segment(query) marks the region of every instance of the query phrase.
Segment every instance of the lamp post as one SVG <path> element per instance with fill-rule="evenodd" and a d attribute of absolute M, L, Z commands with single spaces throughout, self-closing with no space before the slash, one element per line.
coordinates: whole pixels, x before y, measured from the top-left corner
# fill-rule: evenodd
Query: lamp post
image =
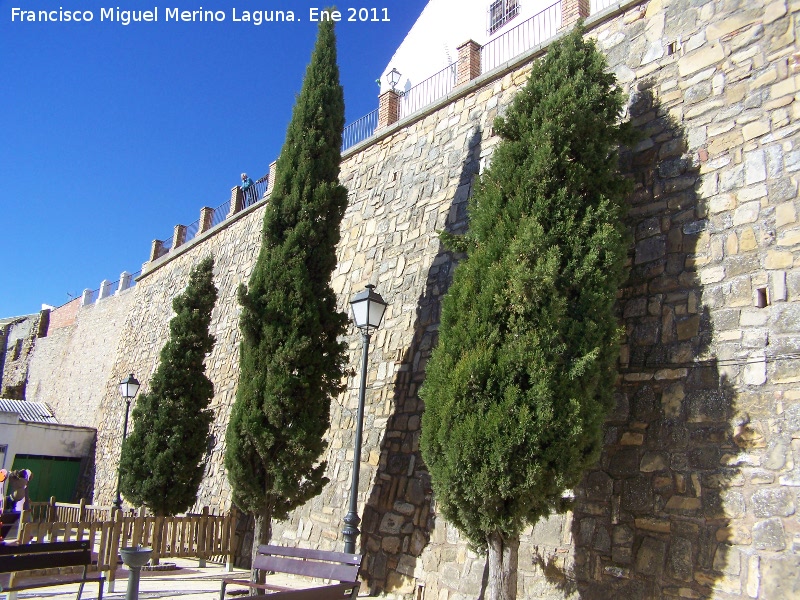
<path fill-rule="evenodd" d="M 123 429 L 123 444 L 127 436 L 128 419 L 131 400 L 135 397 L 140 386 L 139 381 L 135 379 L 134 374 L 130 374 L 127 378 L 119 383 L 118 389 L 120 394 L 126 401 L 126 408 Z M 116 491 L 116 499 L 113 505 L 118 509 L 122 509 L 122 501 L 120 493 L 120 468 L 118 468 Z"/>
<path fill-rule="evenodd" d="M 350 301 L 354 323 L 360 329 L 362 336 L 362 357 L 357 422 L 356 426 L 352 475 L 348 512 L 344 518 L 345 525 L 343 529 L 344 547 L 344 552 L 350 554 L 355 553 L 355 542 L 360 532 L 358 528 L 360 521 L 357 511 L 357 499 L 359 483 L 360 470 L 363 420 L 369 344 L 372 332 L 380 325 L 387 304 L 379 294 L 373 291 L 375 286 L 367 284 L 366 289 L 356 294 Z"/>

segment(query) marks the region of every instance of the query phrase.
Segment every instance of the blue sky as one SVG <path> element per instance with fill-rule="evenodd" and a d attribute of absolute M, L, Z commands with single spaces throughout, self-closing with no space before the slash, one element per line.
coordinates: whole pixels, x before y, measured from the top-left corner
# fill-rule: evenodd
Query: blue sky
<path fill-rule="evenodd" d="M 59 306 L 86 288 L 97 289 L 103 279 L 117 280 L 122 271 L 136 272 L 148 258 L 151 240 L 169 237 L 175 224 L 195 222 L 202 206 L 216 207 L 226 201 L 243 170 L 256 180 L 278 156 L 316 34 L 316 24 L 309 21 L 309 8 L 330 5 L 302 0 L 211 0 L 187 3 L 136 0 L 126 4 L 89 0 L 0 0 L 0 289 L 0 318 L 37 312 L 43 303 Z M 375 8 L 380 19 L 387 13 L 390 22 L 341 22 L 337 24 L 338 54 L 348 124 L 376 108 L 378 88 L 375 81 L 426 4 L 425 0 L 371 0 L 337 5 L 346 20 L 351 8 Z M 12 22 L 12 10 L 92 11 L 92 22 Z M 100 20 L 101 8 L 118 7 L 131 10 L 159 10 L 159 22 L 123 24 Z M 197 9 L 201 7 L 224 12 L 224 22 L 164 22 L 166 8 Z M 245 10 L 292 10 L 299 22 L 248 23 L 231 21 L 234 8 L 240 18 Z"/>

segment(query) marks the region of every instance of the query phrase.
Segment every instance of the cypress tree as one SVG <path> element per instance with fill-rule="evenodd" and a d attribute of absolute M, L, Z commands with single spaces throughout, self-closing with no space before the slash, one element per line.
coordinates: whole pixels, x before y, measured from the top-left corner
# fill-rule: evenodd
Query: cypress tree
<path fill-rule="evenodd" d="M 120 488 L 125 497 L 136 505 L 145 505 L 158 516 L 171 515 L 186 511 L 195 503 L 204 468 L 202 460 L 208 446 L 209 427 L 213 419 L 213 413 L 208 407 L 214 391 L 212 383 L 205 374 L 204 358 L 213 348 L 215 339 L 209 332 L 212 311 L 217 298 L 217 290 L 213 283 L 213 258 L 209 256 L 192 269 L 186 289 L 172 301 L 175 315 L 170 322 L 170 338 L 161 350 L 159 363 L 150 382 L 150 391 L 140 395 L 132 412 L 132 431 L 122 445 L 120 464 Z"/>
<path fill-rule="evenodd" d="M 347 190 L 338 182 L 344 114 L 343 92 L 339 82 L 333 21 L 322 21 L 277 165 L 277 178 L 264 215 L 262 246 L 247 287 L 240 286 L 240 329 L 242 334 L 239 384 L 228 427 L 225 463 L 235 505 L 256 518 L 253 548 L 270 540 L 272 518 L 284 519 L 288 512 L 319 493 L 328 480 L 324 476 L 326 464 L 319 460 L 326 446 L 323 436 L 328 428 L 331 397 L 343 391 L 345 344 L 338 338 L 344 334 L 348 317 L 338 310 L 330 279 L 337 262 L 335 250 L 340 237 L 339 227 L 347 204 Z"/>
<path fill-rule="evenodd" d="M 629 185 L 617 170 L 617 145 L 633 140 L 629 124 L 619 124 L 624 100 L 593 41 L 584 41 L 580 24 L 533 66 L 529 81 L 514 99 L 505 116 L 495 121 L 495 130 L 502 139 L 470 202 L 470 227 L 464 238 L 444 237 L 445 244 L 467 252 L 443 301 L 439 342 L 426 368 L 426 380 L 420 392 L 426 404 L 422 422 L 421 447 L 442 512 L 477 548 L 489 550 L 489 599 L 516 597 L 517 550 L 522 529 L 562 507 L 562 495 L 578 483 L 584 470 L 596 461 L 601 448 L 603 419 L 611 407 L 620 334 L 613 308 L 617 290 L 623 279 L 627 242 L 622 220 Z"/>

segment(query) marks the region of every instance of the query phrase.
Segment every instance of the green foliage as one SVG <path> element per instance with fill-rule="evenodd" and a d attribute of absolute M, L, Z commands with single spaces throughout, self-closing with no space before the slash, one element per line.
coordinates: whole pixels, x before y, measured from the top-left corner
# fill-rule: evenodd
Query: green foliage
<path fill-rule="evenodd" d="M 622 220 L 629 183 L 617 172 L 617 146 L 634 140 L 628 125 L 618 123 L 624 101 L 593 42 L 584 42 L 580 25 L 533 66 L 531 78 L 494 129 L 503 137 L 470 202 L 470 231 L 452 247 L 468 251 L 443 302 L 439 342 L 427 366 L 426 381 L 420 393 L 425 401 L 421 446 L 443 513 L 477 546 L 485 547 L 488 534 L 495 532 L 514 539 L 526 525 L 560 508 L 563 492 L 577 484 L 585 468 L 595 462 L 600 449 L 603 419 L 612 404 L 619 333 L 613 309 L 617 290 L 622 281 L 627 242 Z"/>
<path fill-rule="evenodd" d="M 339 81 L 333 21 L 323 21 L 277 164 L 277 179 L 264 216 L 262 246 L 248 286 L 240 288 L 241 367 L 238 389 L 227 432 L 225 463 L 235 503 L 246 512 L 280 518 L 318 493 L 326 482 L 325 463 L 318 462 L 326 446 L 323 437 L 328 428 L 331 397 L 339 393 L 342 389 L 345 345 L 337 339 L 345 332 L 347 317 L 336 309 L 336 299 L 329 282 L 337 261 L 335 250 L 340 237 L 339 228 L 347 203 L 347 191 L 338 181 L 344 113 L 343 93 Z"/>
<path fill-rule="evenodd" d="M 173 515 L 188 510 L 195 502 L 204 469 L 202 459 L 208 447 L 209 427 L 214 417 L 208 406 L 214 392 L 212 383 L 205 374 L 204 358 L 211 352 L 215 339 L 208 333 L 212 310 L 217 298 L 217 290 L 213 283 L 213 258 L 209 256 L 192 269 L 186 290 L 173 300 L 174 317 L 170 322 L 170 338 L 161 351 L 159 364 L 150 382 L 150 391 L 139 395 L 132 413 L 133 430 L 123 444 L 120 463 L 120 488 L 124 496 L 135 505 L 145 505 L 158 515 Z"/>

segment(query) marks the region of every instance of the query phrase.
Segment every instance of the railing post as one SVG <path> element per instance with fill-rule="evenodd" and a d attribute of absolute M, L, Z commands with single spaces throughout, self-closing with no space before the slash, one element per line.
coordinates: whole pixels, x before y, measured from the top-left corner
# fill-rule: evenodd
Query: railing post
<path fill-rule="evenodd" d="M 242 210 L 244 196 L 242 188 L 240 186 L 236 186 L 231 189 L 231 194 L 230 209 L 228 215 L 230 217 L 236 214 Z"/>
<path fill-rule="evenodd" d="M 153 240 L 151 245 L 150 262 L 151 262 L 157 259 L 162 255 L 163 251 L 163 241 L 159 240 Z"/>
<path fill-rule="evenodd" d="M 98 296 L 96 303 L 105 298 L 111 295 L 110 293 L 111 289 L 111 283 L 108 279 L 103 279 L 100 285 Z"/>
<path fill-rule="evenodd" d="M 31 534 L 28 534 L 28 529 L 34 528 L 37 524 L 27 522 L 31 519 L 31 511 L 23 510 L 20 515 L 17 527 L 17 536 L 16 540 L 17 544 L 24 544 L 28 541 L 27 537 Z"/>
<path fill-rule="evenodd" d="M 211 228 L 213 219 L 214 209 L 209 207 L 202 207 L 200 213 L 200 218 L 199 233 L 202 233 L 206 231 Z"/>
<path fill-rule="evenodd" d="M 458 54 L 457 75 L 455 85 L 459 86 L 476 78 L 481 74 L 481 46 L 473 40 L 470 40 L 458 47 Z"/>
<path fill-rule="evenodd" d="M 275 183 L 277 172 L 276 170 L 277 160 L 274 160 L 269 166 L 267 188 L 264 195 L 271 195 Z"/>
<path fill-rule="evenodd" d="M 209 510 L 208 506 L 204 506 L 202 510 L 202 514 L 199 520 L 198 541 L 198 557 L 199 561 L 198 568 L 206 568 L 206 559 L 208 554 L 206 546 L 207 542 L 207 536 L 209 516 Z"/>
<path fill-rule="evenodd" d="M 186 235 L 186 226 L 178 224 L 174 229 L 172 245 L 172 249 L 178 248 L 180 246 L 184 243 Z"/>
<path fill-rule="evenodd" d="M 51 496 L 49 501 L 48 510 L 48 522 L 55 522 L 57 519 L 57 513 L 56 500 L 55 496 Z"/>
<path fill-rule="evenodd" d="M 587 18 L 590 14 L 590 0 L 561 0 L 561 7 L 562 23 L 559 32 L 569 28 L 582 18 Z"/>
<path fill-rule="evenodd" d="M 131 282 L 132 278 L 131 274 L 124 270 L 120 275 L 119 287 L 116 293 L 118 296 L 122 292 L 130 288 L 131 286 Z"/>
<path fill-rule="evenodd" d="M 86 519 L 86 503 L 84 498 L 81 498 L 79 504 L 79 522 L 84 522 Z"/>
<path fill-rule="evenodd" d="M 115 585 L 117 567 L 119 563 L 119 551 L 121 546 L 122 528 L 123 526 L 121 510 L 114 508 L 111 513 L 116 513 L 117 519 L 113 521 L 109 551 L 108 593 L 113 593 Z"/>
<path fill-rule="evenodd" d="M 390 90 L 379 95 L 379 108 L 377 129 L 386 127 L 395 123 L 399 120 L 400 110 L 400 94 L 394 90 Z"/>
<path fill-rule="evenodd" d="M 92 303 L 91 299 L 92 297 L 92 290 L 88 289 L 84 289 L 81 299 L 80 305 L 81 307 L 86 306 Z"/>

